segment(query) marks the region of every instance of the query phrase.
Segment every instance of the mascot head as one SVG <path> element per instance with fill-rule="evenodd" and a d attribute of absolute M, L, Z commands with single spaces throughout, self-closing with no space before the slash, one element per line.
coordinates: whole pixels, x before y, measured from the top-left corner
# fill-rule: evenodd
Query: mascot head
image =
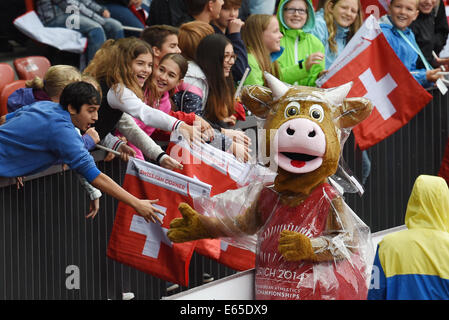
<path fill-rule="evenodd" d="M 340 144 L 341 128 L 352 128 L 370 115 L 373 106 L 369 100 L 364 98 L 346 98 L 352 86 L 351 82 L 335 88 L 327 89 L 299 86 L 289 86 L 268 73 L 264 73 L 269 88 L 255 85 L 243 87 L 241 98 L 242 103 L 255 115 L 266 120 L 265 124 L 266 142 L 265 150 L 271 151 L 269 157 L 277 166 L 278 174 L 275 181 L 275 189 L 279 192 L 298 193 L 309 194 L 312 189 L 336 172 L 341 151 Z"/>

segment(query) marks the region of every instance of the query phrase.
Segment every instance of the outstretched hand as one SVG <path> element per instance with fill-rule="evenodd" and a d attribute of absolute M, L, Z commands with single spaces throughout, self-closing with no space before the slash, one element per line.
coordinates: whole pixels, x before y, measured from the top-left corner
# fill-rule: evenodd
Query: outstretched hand
<path fill-rule="evenodd" d="M 165 216 L 165 215 L 166 214 L 152 205 L 160 200 L 158 199 L 154 200 L 139 200 L 138 204 L 134 207 L 136 209 L 137 213 L 141 215 L 145 220 L 147 222 L 151 222 L 156 223 L 156 221 L 160 223 L 162 226 L 163 221 L 159 218 L 158 214 Z"/>
<path fill-rule="evenodd" d="M 164 155 L 160 161 L 160 166 L 162 166 L 164 168 L 171 170 L 177 169 L 181 170 L 183 169 L 183 165 L 179 162 L 173 158 L 167 155 L 167 156 Z"/>

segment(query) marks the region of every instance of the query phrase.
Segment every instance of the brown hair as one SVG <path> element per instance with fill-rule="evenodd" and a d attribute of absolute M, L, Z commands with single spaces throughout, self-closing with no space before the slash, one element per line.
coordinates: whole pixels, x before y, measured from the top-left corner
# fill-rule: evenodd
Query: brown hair
<path fill-rule="evenodd" d="M 263 41 L 262 34 L 267 28 L 271 20 L 277 18 L 275 16 L 266 14 L 254 14 L 249 16 L 244 25 L 241 32 L 243 42 L 247 48 L 248 52 L 254 56 L 262 72 L 266 71 L 279 78 L 280 69 L 278 64 L 276 61 L 272 63 L 270 53 Z"/>
<path fill-rule="evenodd" d="M 209 24 L 205 22 L 201 21 L 193 21 L 181 25 L 179 29 L 178 40 L 178 45 L 180 49 L 183 56 L 188 60 L 194 60 L 196 52 L 197 47 L 201 40 L 208 35 L 215 33 L 213 27 Z"/>
<path fill-rule="evenodd" d="M 242 3 L 242 0 L 224 0 L 224 4 L 223 4 L 222 8 L 228 9 L 232 7 L 241 7 Z"/>
<path fill-rule="evenodd" d="M 178 35 L 178 28 L 168 25 L 153 25 L 145 28 L 141 33 L 140 38 L 148 43 L 153 47 L 154 46 L 161 49 L 167 37 L 171 35 Z"/>
<path fill-rule="evenodd" d="M 221 120 L 231 115 L 235 112 L 234 105 L 234 97 L 235 89 L 232 74 L 225 78 L 223 68 L 225 47 L 232 43 L 227 37 L 221 34 L 213 34 L 205 37 L 198 46 L 195 61 L 205 74 L 209 87 L 209 91 L 207 99 L 207 103 L 204 112 L 205 118 L 214 122 Z"/>
<path fill-rule="evenodd" d="M 97 52 L 85 70 L 85 73 L 90 75 L 100 81 L 100 79 L 105 81 L 108 87 L 112 87 L 122 83 L 127 88 L 131 90 L 141 99 L 143 99 L 143 91 L 148 85 L 150 81 L 150 76 L 148 79 L 143 88 L 141 88 L 133 75 L 132 66 L 132 61 L 137 58 L 140 54 L 153 54 L 151 46 L 146 42 L 140 39 L 132 37 L 115 40 L 107 40 Z"/>

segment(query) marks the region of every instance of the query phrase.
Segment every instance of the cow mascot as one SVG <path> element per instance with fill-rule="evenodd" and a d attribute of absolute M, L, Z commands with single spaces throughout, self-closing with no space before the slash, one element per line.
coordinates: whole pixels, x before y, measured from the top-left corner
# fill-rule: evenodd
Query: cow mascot
<path fill-rule="evenodd" d="M 216 213 L 200 214 L 183 202 L 179 207 L 183 217 L 171 221 L 168 237 L 174 242 L 182 242 L 205 238 L 238 237 L 257 233 L 257 246 L 255 284 L 256 299 L 366 299 L 372 261 L 372 248 L 369 228 L 359 219 L 344 201 L 341 194 L 329 184 L 328 178 L 337 171 L 341 152 L 341 141 L 350 129 L 369 116 L 372 110 L 372 103 L 364 98 L 345 98 L 351 88 L 351 83 L 330 89 L 325 89 L 287 85 L 266 72 L 265 76 L 269 88 L 257 85 L 243 87 L 240 101 L 258 117 L 265 119 L 266 141 L 266 150 L 271 150 L 270 159 L 276 166 L 276 176 L 272 185 L 260 185 L 255 182 L 242 188 L 237 196 L 229 197 L 235 201 L 246 194 L 244 209 L 237 214 Z"/>

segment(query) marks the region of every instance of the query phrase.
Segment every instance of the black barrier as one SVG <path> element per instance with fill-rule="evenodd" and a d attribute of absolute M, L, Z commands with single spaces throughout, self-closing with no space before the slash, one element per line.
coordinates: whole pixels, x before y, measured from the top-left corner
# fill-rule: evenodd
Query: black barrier
<path fill-rule="evenodd" d="M 41 174 L 26 178 L 22 189 L 18 191 L 12 179 L 1 179 L 0 187 L 0 299 L 79 299 L 83 300 L 100 299 L 122 299 L 122 293 L 132 292 L 136 299 L 159 299 L 166 294 L 166 282 L 107 258 L 106 252 L 118 201 L 106 195 L 101 196 L 100 210 L 94 220 L 84 218 L 89 208 L 89 201 L 79 182 L 76 174 L 71 171 L 62 171 L 60 166 L 56 166 Z M 215 278 L 222 278 L 236 272 L 207 258 L 193 254 L 190 270 L 190 287 L 201 285 L 203 272 L 211 273 Z M 111 162 L 100 161 L 97 163 L 100 170 L 108 175 L 118 183 L 122 184 L 127 165 L 116 159 Z M 102 159 L 105 152 L 95 151 L 96 159 Z"/>
<path fill-rule="evenodd" d="M 54 167 L 43 173 L 25 179 L 24 188 L 18 191 L 12 180 L 0 179 L 0 299 L 122 299 L 122 293 L 132 292 L 136 299 L 159 299 L 166 294 L 166 282 L 114 261 L 106 257 L 106 250 L 114 219 L 117 204 L 116 200 L 106 195 L 101 198 L 100 211 L 94 220 L 86 220 L 85 216 L 88 211 L 89 202 L 73 171 L 62 171 L 60 167 Z M 358 216 L 375 232 L 403 224 L 407 202 L 415 179 L 420 174 L 437 174 L 443 155 L 448 135 L 448 98 L 433 90 L 434 99 L 408 124 L 388 138 L 367 151 L 371 160 L 371 173 L 366 183 L 364 196 L 345 194 L 346 201 Z M 190 267 L 190 288 L 202 284 L 202 272 L 210 273 L 217 279 L 234 273 L 234 271 L 207 258 L 194 254 Z M 126 165 L 116 159 L 111 162 L 100 161 L 104 156 L 103 152 L 96 150 L 95 154 L 99 169 L 119 183 L 123 181 Z M 354 147 L 354 140 L 352 134 L 346 143 L 343 154 L 348 166 L 357 177 L 361 177 L 361 160 Z M 256 122 L 253 117 L 240 125 L 255 139 Z M 254 155 L 257 143 L 253 142 Z"/>
<path fill-rule="evenodd" d="M 370 226 L 372 233 L 404 224 L 405 213 L 409 197 L 415 180 L 421 174 L 437 175 L 442 161 L 449 133 L 448 95 L 442 96 L 436 88 L 430 92 L 433 94 L 433 100 L 416 115 L 410 122 L 388 138 L 367 150 L 371 163 L 371 173 L 365 184 L 365 194 L 361 197 L 355 194 L 346 195 L 347 202 L 364 222 Z M 344 158 L 357 177 L 361 177 L 361 162 L 359 153 L 355 151 L 354 138 L 352 134 L 344 149 Z"/>

